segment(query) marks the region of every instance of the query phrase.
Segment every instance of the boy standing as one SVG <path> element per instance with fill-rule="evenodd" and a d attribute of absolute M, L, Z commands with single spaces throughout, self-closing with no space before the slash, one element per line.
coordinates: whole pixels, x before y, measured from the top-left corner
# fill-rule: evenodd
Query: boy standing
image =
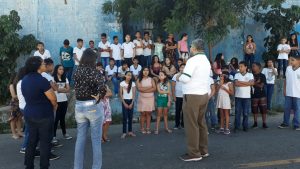
<path fill-rule="evenodd" d="M 136 37 L 137 38 L 133 40 L 133 42 L 135 46 L 135 57 L 137 57 L 139 61 L 139 63 L 143 66 L 146 64 L 144 63 L 143 62 L 143 54 L 144 50 L 143 52 L 144 47 L 141 36 L 141 34 L 138 30 L 135 35 Z"/>
<path fill-rule="evenodd" d="M 121 45 L 118 40 L 118 36 L 114 36 L 113 38 L 113 42 L 110 46 L 112 54 L 112 58 L 115 60 L 117 68 L 118 67 L 122 66 L 121 65 Z"/>
<path fill-rule="evenodd" d="M 247 72 L 247 66 L 246 62 L 243 61 L 239 63 L 239 70 L 240 72 L 235 75 L 234 80 L 235 78 L 234 84 L 236 88 L 235 91 L 235 114 L 236 112 L 235 119 L 235 131 L 237 131 L 238 130 L 240 126 L 241 114 L 243 115 L 243 129 L 246 133 L 248 130 L 248 116 L 251 110 L 250 109 L 251 99 L 251 95 L 250 91 L 252 86 L 254 85 L 254 81 L 253 74 Z"/>
<path fill-rule="evenodd" d="M 38 56 L 42 58 L 44 61 L 44 59 L 51 58 L 50 52 L 46 49 L 44 47 L 44 43 L 42 42 L 38 42 L 37 47 L 38 50 L 34 53 L 34 56 Z"/>
<path fill-rule="evenodd" d="M 300 132 L 299 124 L 300 104 L 300 57 L 299 55 L 297 56 L 290 56 L 290 66 L 287 67 L 286 74 L 286 79 L 284 82 L 284 87 L 285 105 L 284 110 L 283 123 L 279 126 L 277 127 L 282 128 L 287 128 L 289 127 L 290 113 L 292 109 L 294 112 L 293 126 L 295 130 L 299 130 Z"/>
<path fill-rule="evenodd" d="M 107 40 L 107 35 L 104 33 L 102 33 L 101 36 L 101 41 L 99 43 L 98 47 L 100 52 L 101 60 L 102 63 L 105 68 L 109 63 L 108 63 L 109 61 L 110 56 L 111 58 L 110 51 L 111 51 L 110 48 L 110 44 Z"/>
<path fill-rule="evenodd" d="M 77 68 L 77 66 L 78 66 L 81 59 L 83 53 L 86 48 L 84 47 L 83 46 L 83 40 L 79 38 L 78 40 L 77 38 L 77 46 L 74 48 L 73 53 L 75 64 L 74 69 L 74 73 Z"/>
<path fill-rule="evenodd" d="M 139 62 L 137 57 L 134 57 L 133 60 L 133 65 L 130 66 L 130 71 L 131 71 L 133 75 L 135 80 L 137 80 L 137 79 L 142 68 L 140 64 L 139 66 Z"/>
<path fill-rule="evenodd" d="M 145 66 L 149 67 L 150 66 L 152 61 L 152 56 L 151 58 L 152 53 L 153 43 L 151 39 L 150 40 L 149 32 L 145 32 L 144 35 L 143 45 L 144 47 L 144 51 L 143 55 L 144 55 L 143 63 L 146 64 L 141 66 Z"/>
<path fill-rule="evenodd" d="M 61 64 L 63 65 L 66 76 L 70 83 L 71 83 L 73 67 L 74 67 L 73 53 L 73 49 L 70 45 L 70 43 L 68 39 L 65 39 L 63 43 L 63 45 L 60 49 L 59 55 L 60 55 Z"/>
<path fill-rule="evenodd" d="M 117 97 L 118 93 L 119 85 L 117 77 L 117 71 L 118 69 L 116 65 L 115 64 L 115 60 L 113 58 L 109 58 L 109 66 L 108 64 L 105 68 L 106 76 L 107 76 L 106 78 L 108 82 L 111 81 L 113 83 L 114 87 L 114 93 Z"/>
<path fill-rule="evenodd" d="M 279 54 L 278 57 L 278 78 L 280 78 L 280 75 L 282 67 L 283 67 L 283 76 L 285 79 L 285 74 L 288 63 L 288 55 L 290 52 L 290 45 L 286 44 L 287 43 L 287 39 L 286 38 L 282 38 L 281 40 L 281 44 L 278 45 L 277 50 Z"/>

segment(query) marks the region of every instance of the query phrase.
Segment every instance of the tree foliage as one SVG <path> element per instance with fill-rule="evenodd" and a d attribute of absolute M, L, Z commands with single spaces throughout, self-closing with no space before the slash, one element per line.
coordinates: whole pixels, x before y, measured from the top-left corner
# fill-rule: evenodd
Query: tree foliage
<path fill-rule="evenodd" d="M 31 35 L 26 35 L 22 37 L 19 36 L 18 31 L 22 29 L 22 27 L 20 24 L 20 18 L 17 11 L 12 10 L 9 15 L 4 15 L 0 16 L 0 73 L 1 80 L 0 85 L 0 102 L 2 103 L 6 101 L 9 95 L 7 88 L 9 79 L 12 73 L 15 71 L 17 58 L 22 54 L 30 53 L 34 48 L 37 42 L 34 36 L 30 34 Z"/>
<path fill-rule="evenodd" d="M 299 22 L 300 20 L 300 7 L 298 6 L 292 6 L 288 8 L 286 8 L 282 7 L 281 3 L 285 1 L 281 0 L 272 0 L 273 4 L 262 6 L 262 9 L 269 9 L 268 12 L 261 11 L 256 13 L 255 18 L 256 20 L 261 22 L 265 24 L 265 30 L 270 32 L 270 33 L 264 40 L 264 45 L 266 48 L 266 50 L 263 55 L 263 59 L 265 60 L 271 58 L 271 59 L 275 59 L 278 55 L 277 50 L 277 46 L 280 42 L 280 38 L 285 37 L 289 38 L 289 36 L 292 32 L 297 33 L 294 29 L 295 24 Z"/>

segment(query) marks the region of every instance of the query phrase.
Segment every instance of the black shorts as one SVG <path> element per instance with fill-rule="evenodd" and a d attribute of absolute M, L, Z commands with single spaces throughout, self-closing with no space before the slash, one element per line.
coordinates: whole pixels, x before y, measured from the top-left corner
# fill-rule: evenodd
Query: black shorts
<path fill-rule="evenodd" d="M 252 98 L 251 102 L 252 108 L 252 113 L 254 114 L 258 114 L 260 110 L 261 115 L 262 114 L 266 114 L 267 112 L 267 98 L 265 97 L 261 97 L 263 98 Z"/>

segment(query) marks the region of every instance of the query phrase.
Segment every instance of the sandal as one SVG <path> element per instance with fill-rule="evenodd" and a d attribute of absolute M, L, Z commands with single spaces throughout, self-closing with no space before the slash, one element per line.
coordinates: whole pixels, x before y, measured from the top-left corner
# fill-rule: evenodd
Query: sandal
<path fill-rule="evenodd" d="M 145 129 L 141 129 L 141 133 L 143 134 L 147 134 L 146 133 Z"/>
<path fill-rule="evenodd" d="M 146 131 L 147 134 L 151 134 L 151 132 L 150 128 L 147 128 Z"/>
<path fill-rule="evenodd" d="M 136 136 L 133 132 L 129 132 L 131 133 L 128 133 L 128 136 L 132 137 L 136 137 Z"/>
<path fill-rule="evenodd" d="M 126 133 L 123 133 L 121 137 L 121 139 L 125 139 L 126 137 Z"/>
<path fill-rule="evenodd" d="M 160 134 L 159 133 L 159 131 L 157 130 L 153 133 L 156 135 Z"/>
<path fill-rule="evenodd" d="M 168 129 L 164 130 L 168 133 L 172 133 L 172 130 Z"/>

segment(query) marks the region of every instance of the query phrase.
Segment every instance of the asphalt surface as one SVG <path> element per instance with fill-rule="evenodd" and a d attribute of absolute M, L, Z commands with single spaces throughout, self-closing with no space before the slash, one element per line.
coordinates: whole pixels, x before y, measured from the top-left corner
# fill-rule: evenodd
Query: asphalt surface
<path fill-rule="evenodd" d="M 269 129 L 250 129 L 247 133 L 240 131 L 227 136 L 210 131 L 209 138 L 209 150 L 210 156 L 198 162 L 183 162 L 178 157 L 186 152 L 185 138 L 183 130 L 177 130 L 170 134 L 161 131 L 159 135 L 143 135 L 137 132 L 137 138 L 130 138 L 122 140 L 120 138 L 122 126 L 118 125 L 111 126 L 109 133 L 112 142 L 103 144 L 103 169 L 227 169 L 244 168 L 267 169 L 300 169 L 300 131 L 295 131 L 291 129 L 278 129 L 277 127 L 280 123 L 282 119 L 282 115 L 268 117 Z M 20 169 L 25 168 L 23 164 L 24 159 L 24 155 L 19 153 L 19 148 L 23 140 L 13 140 L 9 134 L 4 134 L 0 136 L 0 169 Z M 69 129 L 68 133 L 75 137 L 71 140 L 60 140 L 64 147 L 57 148 L 54 153 L 62 156 L 59 160 L 51 161 L 50 169 L 70 169 L 73 167 L 74 151 L 74 147 L 76 139 L 76 129 Z M 91 168 L 92 159 L 91 142 L 88 138 L 85 155 L 85 169 Z M 39 168 L 39 158 L 36 158 L 36 168 Z M 136 124 L 133 128 L 137 131 L 139 126 Z M 57 135 L 60 137 L 60 130 Z M 170 122 L 171 127 L 174 122 Z M 259 123 L 260 128 L 262 123 Z"/>

